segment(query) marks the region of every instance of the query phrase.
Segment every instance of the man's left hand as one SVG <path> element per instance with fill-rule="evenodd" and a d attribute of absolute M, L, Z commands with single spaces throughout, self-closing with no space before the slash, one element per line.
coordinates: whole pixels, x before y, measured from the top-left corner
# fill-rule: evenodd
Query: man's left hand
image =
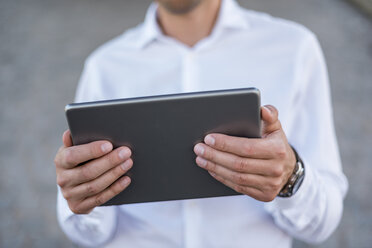
<path fill-rule="evenodd" d="M 196 162 L 200 167 L 205 169 L 210 173 L 212 177 L 238 192 L 252 197 L 258 200 L 267 202 L 273 200 L 287 182 L 295 167 L 296 159 L 293 151 L 287 140 L 286 136 L 281 126 L 276 108 L 270 105 L 267 105 L 261 108 L 261 114 L 263 127 L 262 132 L 262 138 L 257 139 L 236 137 L 229 136 L 221 134 L 210 134 L 206 136 L 203 143 L 196 144 L 193 151 L 197 154 Z"/>

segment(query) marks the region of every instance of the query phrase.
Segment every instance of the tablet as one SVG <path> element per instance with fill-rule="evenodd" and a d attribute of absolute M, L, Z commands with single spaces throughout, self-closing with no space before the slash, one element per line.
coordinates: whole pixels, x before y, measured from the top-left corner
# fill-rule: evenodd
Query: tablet
<path fill-rule="evenodd" d="M 132 149 L 133 168 L 127 173 L 133 181 L 128 188 L 103 205 L 110 205 L 200 198 L 235 195 L 239 194 L 211 177 L 208 172 L 196 165 L 193 148 L 198 142 L 202 142 L 205 136 L 210 133 L 221 133 L 233 136 L 252 138 L 259 138 L 261 133 L 260 122 L 260 91 L 254 88 L 213 91 L 134 98 L 72 104 L 67 105 L 65 111 L 74 146 L 99 140 L 108 140 L 112 142 L 114 147 L 127 146 Z"/>

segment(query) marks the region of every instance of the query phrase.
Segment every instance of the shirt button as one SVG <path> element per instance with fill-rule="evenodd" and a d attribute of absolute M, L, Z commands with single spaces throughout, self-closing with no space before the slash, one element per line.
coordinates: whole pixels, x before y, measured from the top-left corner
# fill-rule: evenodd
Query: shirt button
<path fill-rule="evenodd" d="M 194 58 L 194 54 L 190 52 L 191 53 L 188 53 L 186 58 L 189 60 L 192 60 Z"/>
<path fill-rule="evenodd" d="M 197 204 L 196 203 L 195 201 L 191 200 L 190 200 L 188 204 L 189 207 L 191 208 L 195 208 Z"/>

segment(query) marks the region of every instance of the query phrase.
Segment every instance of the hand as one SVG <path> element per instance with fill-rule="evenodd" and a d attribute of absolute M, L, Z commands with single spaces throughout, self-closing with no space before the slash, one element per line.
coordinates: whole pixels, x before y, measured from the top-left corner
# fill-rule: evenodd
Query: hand
<path fill-rule="evenodd" d="M 112 144 L 107 141 L 96 141 L 88 144 L 73 146 L 69 129 L 63 133 L 63 145 L 57 153 L 54 161 L 56 167 L 57 183 L 60 187 L 64 197 L 67 201 L 71 211 L 77 214 L 86 214 L 92 211 L 95 207 L 104 203 L 125 189 L 132 182 L 128 176 L 122 176 L 132 167 L 133 163 L 131 157 L 131 150 L 126 147 L 120 147 L 114 150 Z"/>
<path fill-rule="evenodd" d="M 295 167 L 296 159 L 293 151 L 288 142 L 285 134 L 278 119 L 278 112 L 275 107 L 268 105 L 261 108 L 261 113 L 263 124 L 262 139 L 254 139 L 235 137 L 219 134 L 210 134 L 206 136 L 203 143 L 199 143 L 194 147 L 194 151 L 197 155 L 196 160 L 197 165 L 207 170 L 214 178 L 238 192 L 252 197 L 258 200 L 267 202 L 273 200 L 287 182 Z"/>

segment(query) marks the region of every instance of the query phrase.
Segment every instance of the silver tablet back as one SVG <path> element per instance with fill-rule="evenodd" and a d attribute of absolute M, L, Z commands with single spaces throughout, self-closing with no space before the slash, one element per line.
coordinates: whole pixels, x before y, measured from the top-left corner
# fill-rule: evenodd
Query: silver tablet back
<path fill-rule="evenodd" d="M 126 145 L 132 149 L 134 165 L 129 174 L 132 180 L 131 186 L 103 205 L 117 205 L 121 204 L 209 197 L 235 195 L 239 194 L 214 179 L 204 170 L 195 165 L 195 155 L 192 147 L 197 143 L 202 141 L 206 134 L 215 132 L 235 136 L 254 138 L 260 137 L 260 92 L 254 88 L 239 89 L 170 95 L 74 104 L 66 105 L 66 114 L 74 145 L 82 144 L 98 140 L 110 140 L 115 147 Z"/>

